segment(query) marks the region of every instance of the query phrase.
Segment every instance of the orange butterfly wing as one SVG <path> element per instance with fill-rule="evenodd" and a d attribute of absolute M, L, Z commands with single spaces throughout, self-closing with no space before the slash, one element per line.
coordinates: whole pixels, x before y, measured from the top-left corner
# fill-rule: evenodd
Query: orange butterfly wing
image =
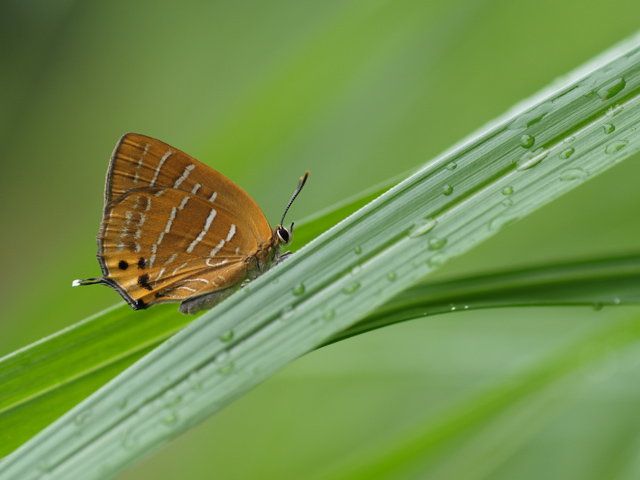
<path fill-rule="evenodd" d="M 176 302 L 239 284 L 255 270 L 255 255 L 260 245 L 251 232 L 246 218 L 190 193 L 161 187 L 148 187 L 128 191 L 116 201 L 109 204 L 105 212 L 99 242 L 101 246 L 99 257 L 105 280 L 137 309 L 165 302 Z"/>
<path fill-rule="evenodd" d="M 105 190 L 105 212 L 112 201 L 134 188 L 157 187 L 171 188 L 191 193 L 201 198 L 214 203 L 229 211 L 241 213 L 247 220 L 247 224 L 257 239 L 265 241 L 272 237 L 272 229 L 258 205 L 243 189 L 223 175 L 187 154 L 159 140 L 139 134 L 127 133 L 121 137 L 113 152 L 107 174 Z"/>
<path fill-rule="evenodd" d="M 98 258 L 103 274 L 101 281 L 115 289 L 135 309 L 165 302 L 176 302 L 239 285 L 244 279 L 255 276 L 258 251 L 264 259 L 275 245 L 271 227 L 259 207 L 245 191 L 220 173 L 183 152 L 151 137 L 129 133 L 120 139 L 113 153 L 107 174 L 103 217 L 98 238 Z"/>

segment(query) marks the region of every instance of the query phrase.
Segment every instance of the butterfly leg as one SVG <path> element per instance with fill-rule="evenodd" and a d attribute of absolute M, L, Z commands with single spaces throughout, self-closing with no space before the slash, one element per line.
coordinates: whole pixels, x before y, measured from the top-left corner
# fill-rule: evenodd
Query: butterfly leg
<path fill-rule="evenodd" d="M 289 257 L 292 253 L 291 251 L 287 251 L 276 257 L 272 265 L 268 267 L 265 271 L 255 274 L 251 277 L 244 280 L 244 283 L 242 283 L 241 288 L 244 287 L 257 278 L 269 268 L 273 267 L 273 266 L 277 265 L 285 259 Z"/>
<path fill-rule="evenodd" d="M 278 264 L 283 261 L 291 255 L 292 253 L 291 251 L 287 251 L 278 256 L 275 262 L 274 261 L 274 266 Z"/>
<path fill-rule="evenodd" d="M 208 293 L 192 298 L 183 301 L 178 310 L 183 314 L 187 314 L 194 315 L 203 310 L 207 310 L 212 308 L 239 289 L 240 288 L 236 286 Z"/>

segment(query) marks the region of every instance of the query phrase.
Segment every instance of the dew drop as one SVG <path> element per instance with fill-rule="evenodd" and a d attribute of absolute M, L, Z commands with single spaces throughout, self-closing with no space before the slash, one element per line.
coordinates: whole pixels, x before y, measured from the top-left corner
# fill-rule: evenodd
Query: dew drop
<path fill-rule="evenodd" d="M 579 180 L 584 180 L 588 178 L 588 173 L 582 169 L 577 168 L 575 169 L 570 169 L 563 172 L 560 176 L 560 180 L 564 181 Z"/>
<path fill-rule="evenodd" d="M 605 153 L 610 154 L 612 154 L 625 147 L 628 143 L 628 141 L 624 140 L 621 140 L 608 144 L 605 150 Z"/>
<path fill-rule="evenodd" d="M 567 144 L 572 142 L 575 141 L 575 137 L 574 136 L 570 136 L 566 138 L 563 142 L 563 143 Z"/>
<path fill-rule="evenodd" d="M 526 134 L 521 136 L 521 146 L 524 148 L 529 148 L 533 146 L 535 142 L 535 137 L 534 137 L 530 135 Z"/>
<path fill-rule="evenodd" d="M 293 306 L 289 305 L 290 306 L 287 306 L 281 311 L 280 320 L 285 321 L 289 320 L 295 313 L 295 309 Z"/>
<path fill-rule="evenodd" d="M 443 194 L 447 196 L 452 194 L 453 190 L 453 186 L 447 184 L 443 186 Z"/>
<path fill-rule="evenodd" d="M 230 374 L 234 369 L 234 364 L 231 362 L 223 366 L 218 369 L 218 373 L 222 376 L 226 376 Z"/>
<path fill-rule="evenodd" d="M 526 124 L 527 127 L 530 127 L 540 122 L 548 113 L 549 112 L 543 112 L 543 113 L 536 116 L 531 116 L 533 117 L 529 119 Z"/>
<path fill-rule="evenodd" d="M 609 134 L 614 132 L 615 131 L 615 127 L 613 124 L 607 123 L 608 124 L 603 124 L 603 129 L 605 134 Z"/>
<path fill-rule="evenodd" d="M 324 314 L 322 318 L 324 319 L 322 320 L 328 321 L 333 319 L 334 317 L 335 319 L 335 312 L 334 310 L 330 310 Z"/>
<path fill-rule="evenodd" d="M 227 358 L 229 356 L 229 352 L 225 350 L 221 352 L 215 357 L 214 362 L 219 364 L 224 362 Z"/>
<path fill-rule="evenodd" d="M 598 96 L 604 100 L 610 99 L 621 91 L 625 88 L 626 84 L 625 80 L 623 78 L 619 78 L 612 81 L 601 88 L 596 92 Z"/>
<path fill-rule="evenodd" d="M 457 166 L 457 163 L 453 161 L 449 163 L 444 167 L 448 170 L 455 170 Z"/>
<path fill-rule="evenodd" d="M 425 234 L 432 230 L 437 224 L 437 221 L 434 219 L 426 219 L 421 222 L 414 224 L 414 226 L 410 232 L 409 235 L 410 238 L 415 238 Z"/>
<path fill-rule="evenodd" d="M 351 294 L 360 288 L 361 284 L 357 282 L 355 283 L 342 289 L 342 292 L 345 294 Z"/>
<path fill-rule="evenodd" d="M 362 269 L 360 265 L 355 265 L 351 270 L 351 274 L 354 275 L 359 273 Z"/>
<path fill-rule="evenodd" d="M 613 117 L 617 115 L 623 111 L 624 107 L 621 105 L 615 105 L 607 109 L 606 116 L 609 117 Z"/>
<path fill-rule="evenodd" d="M 507 186 L 502 189 L 502 194 L 505 195 L 510 195 L 512 194 L 514 190 L 512 186 Z"/>
<path fill-rule="evenodd" d="M 428 242 L 429 250 L 436 250 L 442 248 L 447 242 L 447 238 L 431 237 Z"/>
<path fill-rule="evenodd" d="M 86 410 L 82 412 L 81 412 L 76 415 L 74 419 L 74 423 L 77 425 L 82 425 L 91 414 L 91 410 Z"/>
<path fill-rule="evenodd" d="M 495 231 L 499 230 L 512 223 L 518 220 L 519 217 L 515 215 L 511 215 L 503 214 L 505 215 L 500 215 L 491 220 L 489 224 L 489 229 Z"/>
<path fill-rule="evenodd" d="M 362 250 L 360 246 L 357 246 L 354 248 L 354 252 L 357 254 L 361 254 Z"/>
<path fill-rule="evenodd" d="M 182 401 L 182 397 L 180 396 L 176 396 L 176 397 L 165 405 L 169 408 L 173 408 L 180 404 Z"/>
<path fill-rule="evenodd" d="M 163 422 L 164 424 L 169 426 L 173 425 L 177 422 L 178 418 L 176 414 L 174 413 L 170 413 L 170 414 L 166 416 L 163 418 Z"/>
<path fill-rule="evenodd" d="M 395 272 L 391 272 L 387 275 L 387 279 L 390 281 L 395 281 L 397 277 L 397 276 Z"/>
<path fill-rule="evenodd" d="M 219 339 L 223 342 L 227 342 L 231 341 L 234 337 L 234 332 L 233 330 L 229 330 L 220 335 Z"/>
<path fill-rule="evenodd" d="M 595 302 L 593 305 L 593 309 L 596 311 L 602 310 L 603 307 L 602 303 L 598 302 Z"/>
<path fill-rule="evenodd" d="M 525 153 L 516 163 L 517 165 L 517 170 L 520 171 L 526 170 L 534 167 L 547 157 L 549 153 L 549 150 L 543 148 L 539 148 L 534 151 Z"/>
<path fill-rule="evenodd" d="M 511 198 L 507 198 L 502 201 L 502 205 L 506 207 L 511 207 L 513 204 L 514 203 L 512 199 Z"/>
<path fill-rule="evenodd" d="M 575 151 L 575 149 L 571 147 L 564 150 L 559 154 L 559 158 L 564 159 L 568 159 Z"/>
<path fill-rule="evenodd" d="M 301 282 L 293 288 L 293 294 L 296 295 L 300 295 L 304 294 L 306 289 L 305 288 L 304 284 Z"/>
<path fill-rule="evenodd" d="M 438 267 L 442 265 L 446 262 L 447 259 L 445 255 L 441 253 L 438 253 L 432 257 L 427 260 L 427 264 L 430 266 L 434 267 Z"/>

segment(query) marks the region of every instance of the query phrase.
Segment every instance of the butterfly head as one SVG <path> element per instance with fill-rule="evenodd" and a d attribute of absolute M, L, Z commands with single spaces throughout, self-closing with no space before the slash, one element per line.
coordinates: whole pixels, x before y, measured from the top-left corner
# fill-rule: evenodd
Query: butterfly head
<path fill-rule="evenodd" d="M 291 243 L 293 236 L 293 230 L 294 224 L 293 221 L 289 229 L 281 225 L 277 225 L 275 229 L 275 233 L 278 239 L 280 244 L 287 245 Z"/>
<path fill-rule="evenodd" d="M 304 176 L 300 178 L 299 183 L 294 193 L 285 210 L 281 220 L 280 224 L 276 226 L 274 233 L 279 244 L 288 245 L 292 242 L 293 234 L 294 223 L 292 222 L 289 229 L 283 226 L 285 217 L 291 205 L 300 192 L 304 185 L 309 175 L 309 171 L 307 171 Z"/>

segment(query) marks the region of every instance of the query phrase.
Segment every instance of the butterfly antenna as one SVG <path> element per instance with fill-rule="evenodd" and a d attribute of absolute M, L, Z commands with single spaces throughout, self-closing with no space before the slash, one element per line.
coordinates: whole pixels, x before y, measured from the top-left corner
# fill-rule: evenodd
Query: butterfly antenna
<path fill-rule="evenodd" d="M 91 278 L 87 279 L 81 279 L 75 280 L 72 282 L 72 286 L 79 286 L 97 284 L 102 284 L 103 282 L 103 278 Z"/>
<path fill-rule="evenodd" d="M 280 225 L 284 225 L 284 219 L 289 209 L 293 202 L 300 192 L 304 185 L 308 177 L 309 173 L 309 171 L 307 171 L 304 176 L 300 178 L 299 183 L 295 191 L 286 208 L 285 209 Z"/>

